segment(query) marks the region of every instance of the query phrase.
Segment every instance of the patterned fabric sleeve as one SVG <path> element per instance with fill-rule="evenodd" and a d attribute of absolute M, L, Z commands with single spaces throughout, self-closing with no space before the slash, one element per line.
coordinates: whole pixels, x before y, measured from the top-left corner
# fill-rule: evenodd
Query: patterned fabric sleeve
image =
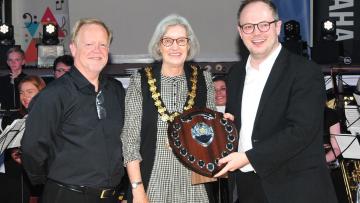
<path fill-rule="evenodd" d="M 140 153 L 140 147 L 141 139 L 140 135 L 141 129 L 142 107 L 142 103 L 143 99 L 142 100 L 141 83 L 141 77 L 139 73 L 136 73 L 131 76 L 125 99 L 125 121 L 122 133 L 121 138 L 123 145 L 124 167 L 130 162 L 136 160 L 142 160 Z"/>
<path fill-rule="evenodd" d="M 211 73 L 207 71 L 204 71 L 205 80 L 207 88 L 207 102 L 206 107 L 210 109 L 216 111 L 215 98 L 215 91 L 211 76 Z"/>

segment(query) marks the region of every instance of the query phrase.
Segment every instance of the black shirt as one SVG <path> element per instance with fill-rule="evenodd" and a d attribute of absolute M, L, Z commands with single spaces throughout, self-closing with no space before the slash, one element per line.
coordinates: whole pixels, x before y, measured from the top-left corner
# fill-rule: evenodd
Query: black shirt
<path fill-rule="evenodd" d="M 119 184 L 124 172 L 122 161 L 122 146 L 120 138 L 120 134 L 122 129 L 124 116 L 124 90 L 120 82 L 100 75 L 99 84 L 99 92 L 101 91 L 104 97 L 104 104 L 102 105 L 106 111 L 106 118 L 100 120 L 98 117 L 96 101 L 97 94 L 94 87 L 76 68 L 72 68 L 70 72 L 51 83 L 34 98 L 30 105 L 29 115 L 26 122 L 26 129 L 22 141 L 23 164 L 28 173 L 30 180 L 35 184 L 46 182 L 46 177 L 67 184 L 95 187 L 113 187 Z"/>
<path fill-rule="evenodd" d="M 19 109 L 20 105 L 19 92 L 18 85 L 21 80 L 27 75 L 23 73 L 21 73 L 17 78 L 16 77 L 12 83 L 10 74 L 3 76 L 0 77 L 0 97 L 1 109 L 7 109 L 5 110 L 14 109 Z"/>

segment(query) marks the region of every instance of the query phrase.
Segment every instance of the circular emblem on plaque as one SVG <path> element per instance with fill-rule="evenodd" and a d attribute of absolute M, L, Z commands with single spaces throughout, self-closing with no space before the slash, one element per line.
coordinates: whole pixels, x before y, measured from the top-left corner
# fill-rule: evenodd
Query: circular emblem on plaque
<path fill-rule="evenodd" d="M 192 127 L 191 132 L 193 139 L 197 141 L 201 146 L 206 147 L 213 141 L 214 135 L 213 128 L 210 126 L 202 122 L 199 122 Z"/>
<path fill-rule="evenodd" d="M 218 112 L 213 111 L 207 108 L 199 108 L 193 107 L 192 109 L 184 111 L 182 114 L 174 118 L 174 121 L 169 124 L 168 135 L 169 143 L 174 153 L 180 160 L 183 164 L 192 170 L 204 176 L 211 177 L 221 170 L 223 166 L 219 167 L 217 164 L 218 160 L 237 150 L 238 142 L 238 136 L 236 126 L 230 121 L 223 118 L 223 114 Z"/>

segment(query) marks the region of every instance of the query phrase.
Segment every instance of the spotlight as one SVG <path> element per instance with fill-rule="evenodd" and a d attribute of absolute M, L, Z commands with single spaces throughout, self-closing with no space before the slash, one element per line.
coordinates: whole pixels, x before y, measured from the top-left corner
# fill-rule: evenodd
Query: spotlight
<path fill-rule="evenodd" d="M 59 44 L 58 33 L 58 29 L 57 25 L 52 23 L 48 23 L 43 25 L 43 34 L 42 43 L 45 45 L 55 45 Z"/>
<path fill-rule="evenodd" d="M 301 39 L 300 30 L 300 23 L 294 20 L 289 20 L 291 21 L 287 21 L 284 25 L 284 29 L 285 41 L 290 40 L 299 40 Z"/>
<path fill-rule="evenodd" d="M 58 27 L 57 24 L 52 23 L 48 23 L 43 25 L 42 44 L 38 45 L 38 63 L 38 67 L 51 67 L 53 63 L 54 60 L 59 56 L 64 54 L 64 47 L 61 45 L 59 45 L 58 31 Z"/>
<path fill-rule="evenodd" d="M 312 59 L 313 60 L 319 64 L 338 64 L 339 62 L 340 56 L 343 56 L 343 52 L 341 51 L 341 47 L 340 42 L 336 41 L 337 37 L 336 32 L 336 24 L 334 20 L 326 19 L 324 19 L 321 23 L 320 31 L 321 35 L 321 36 L 318 40 L 314 41 L 314 43 L 313 47 L 311 51 Z"/>
<path fill-rule="evenodd" d="M 7 23 L 2 23 L 0 26 L 0 45 L 13 45 L 15 44 L 14 35 L 13 26 L 11 25 L 5 24 Z"/>
<path fill-rule="evenodd" d="M 336 22 L 333 20 L 327 19 L 323 21 L 322 20 L 321 27 L 321 35 L 323 40 L 332 41 L 336 41 L 337 37 L 336 32 Z"/>
<path fill-rule="evenodd" d="M 300 29 L 300 24 L 299 22 L 294 20 L 289 20 L 291 21 L 287 21 L 284 25 L 284 42 L 282 43 L 285 48 L 294 53 L 300 55 L 305 56 L 309 55 L 307 53 L 307 43 L 301 40 Z"/>

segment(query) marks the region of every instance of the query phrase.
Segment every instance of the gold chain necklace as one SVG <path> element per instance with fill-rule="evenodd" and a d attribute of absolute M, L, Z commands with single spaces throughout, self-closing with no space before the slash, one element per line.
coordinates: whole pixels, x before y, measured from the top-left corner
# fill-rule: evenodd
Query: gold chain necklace
<path fill-rule="evenodd" d="M 176 116 L 180 115 L 180 113 L 178 112 L 169 113 L 162 100 L 155 84 L 156 80 L 153 76 L 152 71 L 152 67 L 149 66 L 145 68 L 146 75 L 148 80 L 149 87 L 154 103 L 157 108 L 158 112 L 160 115 L 162 121 L 167 122 L 172 122 Z M 187 101 L 186 101 L 183 110 L 187 110 L 191 109 L 194 104 L 194 98 L 196 97 L 197 81 L 197 69 L 195 66 L 191 65 L 192 70 L 192 75 L 190 80 L 192 84 L 191 89 L 188 93 Z"/>

